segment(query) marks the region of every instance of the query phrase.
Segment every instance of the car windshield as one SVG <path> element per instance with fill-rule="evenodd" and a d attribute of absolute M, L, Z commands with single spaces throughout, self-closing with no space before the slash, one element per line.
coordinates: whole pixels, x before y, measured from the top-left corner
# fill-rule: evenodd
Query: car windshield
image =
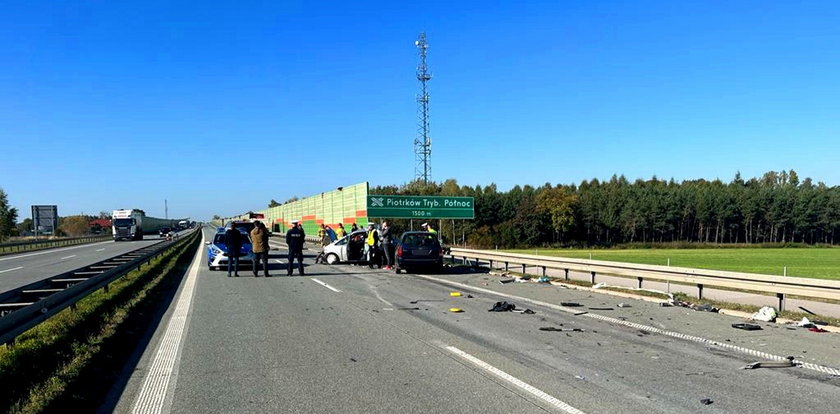
<path fill-rule="evenodd" d="M 403 237 L 402 243 L 406 246 L 410 248 L 432 247 L 437 243 L 437 238 L 432 234 L 408 234 Z"/>
<path fill-rule="evenodd" d="M 225 232 L 221 232 L 215 234 L 213 242 L 215 244 L 224 244 L 225 242 Z M 251 242 L 248 234 L 243 231 L 242 229 L 238 229 L 243 238 L 242 240 L 243 244 L 250 244 Z"/>
<path fill-rule="evenodd" d="M 117 218 L 119 219 L 114 219 L 113 224 L 118 227 L 124 227 L 133 225 L 134 221 L 134 219 L 128 218 Z"/>

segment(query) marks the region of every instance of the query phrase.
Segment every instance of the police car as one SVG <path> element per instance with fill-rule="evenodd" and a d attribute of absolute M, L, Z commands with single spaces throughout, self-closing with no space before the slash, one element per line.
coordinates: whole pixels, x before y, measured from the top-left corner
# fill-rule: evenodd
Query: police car
<path fill-rule="evenodd" d="M 206 242 L 208 246 L 208 266 L 210 270 L 223 269 L 227 269 L 228 259 L 228 250 L 225 244 L 225 235 L 226 229 L 220 226 L 215 234 L 212 241 Z M 254 254 L 252 251 L 252 245 L 249 236 L 250 228 L 253 228 L 253 223 L 239 223 L 235 224 L 235 228 L 239 230 L 243 238 L 243 243 L 240 254 L 239 261 L 239 266 L 253 266 L 254 262 Z"/>

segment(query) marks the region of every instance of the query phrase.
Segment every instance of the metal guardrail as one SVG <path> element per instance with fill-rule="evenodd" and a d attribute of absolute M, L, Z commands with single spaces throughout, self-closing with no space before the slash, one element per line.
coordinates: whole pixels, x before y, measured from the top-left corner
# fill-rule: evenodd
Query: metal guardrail
<path fill-rule="evenodd" d="M 532 255 L 460 248 L 453 248 L 449 249 L 451 257 L 476 260 L 476 266 L 482 261 L 488 262 L 492 268 L 494 263 L 504 263 L 506 271 L 513 264 L 521 265 L 524 274 L 527 267 L 540 267 L 544 276 L 547 269 L 561 269 L 565 271 L 565 279 L 569 280 L 569 271 L 589 272 L 594 285 L 597 273 L 637 279 L 640 289 L 645 278 L 697 286 L 700 298 L 702 298 L 704 286 L 711 286 L 775 294 L 779 300 L 779 310 L 784 309 L 786 295 L 793 295 L 805 297 L 840 300 L 840 281 L 723 271 L 626 263 Z"/>
<path fill-rule="evenodd" d="M 101 261 L 97 263 L 41 280 L 0 294 L 0 344 L 13 341 L 15 337 L 44 321 L 64 309 L 72 306 L 77 302 L 100 288 L 106 288 L 110 283 L 136 269 L 140 269 L 144 265 L 169 250 L 194 241 L 200 232 L 195 231 L 172 241 L 166 241 Z"/>
<path fill-rule="evenodd" d="M 103 235 L 70 238 L 50 239 L 43 239 L 20 242 L 8 243 L 4 243 L 0 244 L 0 255 L 17 253 L 22 251 L 37 250 L 63 246 L 110 240 L 113 237 L 109 234 Z"/>

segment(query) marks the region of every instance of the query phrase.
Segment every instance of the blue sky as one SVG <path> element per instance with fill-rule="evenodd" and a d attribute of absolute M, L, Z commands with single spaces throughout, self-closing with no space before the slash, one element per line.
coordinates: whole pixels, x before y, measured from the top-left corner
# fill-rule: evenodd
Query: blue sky
<path fill-rule="evenodd" d="M 571 183 L 623 173 L 629 178 L 731 178 L 738 170 L 747 178 L 771 170 L 792 169 L 830 185 L 840 185 L 838 108 L 840 103 L 840 10 L 835 2 L 697 1 L 561 1 L 273 2 L 96 1 L 6 1 L 0 19 L 0 118 L 0 185 L 26 218 L 30 204 L 58 204 L 60 215 L 135 207 L 163 217 L 163 200 L 168 198 L 170 216 L 204 218 L 264 207 L 270 199 L 304 196 L 363 181 L 379 184 L 402 184 L 414 178 L 413 140 L 416 134 L 416 36 L 422 30 L 428 32 L 434 180 L 453 178 L 467 185 L 496 183 L 504 190 L 516 184 Z"/>

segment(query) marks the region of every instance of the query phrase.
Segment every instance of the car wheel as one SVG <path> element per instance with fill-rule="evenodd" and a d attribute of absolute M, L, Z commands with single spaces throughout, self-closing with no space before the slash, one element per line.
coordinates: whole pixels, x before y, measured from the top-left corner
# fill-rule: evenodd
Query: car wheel
<path fill-rule="evenodd" d="M 330 265 L 333 265 L 338 263 L 339 261 L 338 255 L 331 253 L 326 256 L 326 263 Z"/>

